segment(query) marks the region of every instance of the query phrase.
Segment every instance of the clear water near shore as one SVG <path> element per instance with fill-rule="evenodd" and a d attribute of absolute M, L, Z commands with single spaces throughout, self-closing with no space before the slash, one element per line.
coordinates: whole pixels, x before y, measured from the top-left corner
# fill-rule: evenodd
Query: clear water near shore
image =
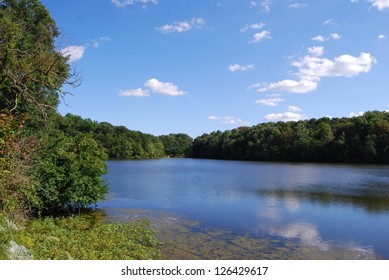
<path fill-rule="evenodd" d="M 344 165 L 275 163 L 203 160 L 189 159 L 158 159 L 160 160 L 109 161 L 109 172 L 105 178 L 110 183 L 110 191 L 107 200 L 99 203 L 99 207 L 104 210 L 109 219 L 122 221 L 143 218 L 149 219 L 159 238 L 167 242 L 165 250 L 168 258 L 179 259 L 389 259 L 389 165 Z"/>

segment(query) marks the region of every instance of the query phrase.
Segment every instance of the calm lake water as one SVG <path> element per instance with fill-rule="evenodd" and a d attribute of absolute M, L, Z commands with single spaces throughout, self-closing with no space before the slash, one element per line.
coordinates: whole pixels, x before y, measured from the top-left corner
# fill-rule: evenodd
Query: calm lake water
<path fill-rule="evenodd" d="M 110 183 L 110 191 L 107 200 L 98 204 L 110 219 L 122 221 L 143 218 L 149 219 L 159 238 L 168 241 L 165 250 L 168 258 L 177 259 L 389 259 L 389 165 L 340 165 L 250 162 L 185 159 L 160 159 L 158 160 L 108 161 L 109 173 L 104 177 Z"/>

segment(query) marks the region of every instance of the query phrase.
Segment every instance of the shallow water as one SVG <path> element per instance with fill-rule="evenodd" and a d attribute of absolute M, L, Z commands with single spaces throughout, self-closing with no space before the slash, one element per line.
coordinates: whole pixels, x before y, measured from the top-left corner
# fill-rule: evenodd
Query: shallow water
<path fill-rule="evenodd" d="M 109 161 L 109 172 L 106 177 L 111 186 L 107 200 L 98 204 L 112 220 L 132 220 L 138 218 L 149 218 L 159 237 L 167 242 L 165 249 L 168 258 L 177 259 L 374 259 L 378 258 L 389 259 L 389 165 L 343 165 L 273 163 L 182 159 L 159 159 L 161 160 Z"/>

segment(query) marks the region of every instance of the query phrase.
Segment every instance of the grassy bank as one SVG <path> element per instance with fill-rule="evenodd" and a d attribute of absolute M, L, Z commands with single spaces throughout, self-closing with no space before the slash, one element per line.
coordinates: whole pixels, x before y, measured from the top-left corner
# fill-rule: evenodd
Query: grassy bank
<path fill-rule="evenodd" d="M 142 220 L 132 223 L 104 223 L 102 217 L 96 212 L 92 213 L 80 215 L 74 215 L 63 217 L 49 217 L 32 220 L 22 227 L 14 224 L 8 220 L 5 216 L 0 216 L 0 259 L 24 259 L 47 260 L 53 259 L 58 260 L 70 259 L 83 260 L 117 260 L 140 259 L 161 259 L 163 256 L 160 249 L 162 244 L 154 237 L 154 233 L 148 226 L 148 221 Z"/>

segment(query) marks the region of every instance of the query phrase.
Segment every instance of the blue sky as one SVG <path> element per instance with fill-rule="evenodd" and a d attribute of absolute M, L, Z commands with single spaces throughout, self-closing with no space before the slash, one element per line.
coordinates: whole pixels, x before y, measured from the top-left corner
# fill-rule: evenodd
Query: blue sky
<path fill-rule="evenodd" d="M 286 121 L 325 117 L 346 117 L 358 115 L 370 110 L 389 110 L 389 0 L 252 0 L 69 0 L 65 1 L 43 0 L 43 4 L 47 7 L 61 31 L 61 37 L 57 43 L 58 49 L 68 56 L 71 64 L 82 76 L 82 84 L 76 88 L 67 88 L 73 95 L 66 98 L 67 105 L 62 104 L 59 110 L 61 114 L 70 113 L 101 122 L 105 121 L 155 135 L 174 133 L 187 133 L 193 137 L 216 130 L 224 130 L 271 121 Z"/>

